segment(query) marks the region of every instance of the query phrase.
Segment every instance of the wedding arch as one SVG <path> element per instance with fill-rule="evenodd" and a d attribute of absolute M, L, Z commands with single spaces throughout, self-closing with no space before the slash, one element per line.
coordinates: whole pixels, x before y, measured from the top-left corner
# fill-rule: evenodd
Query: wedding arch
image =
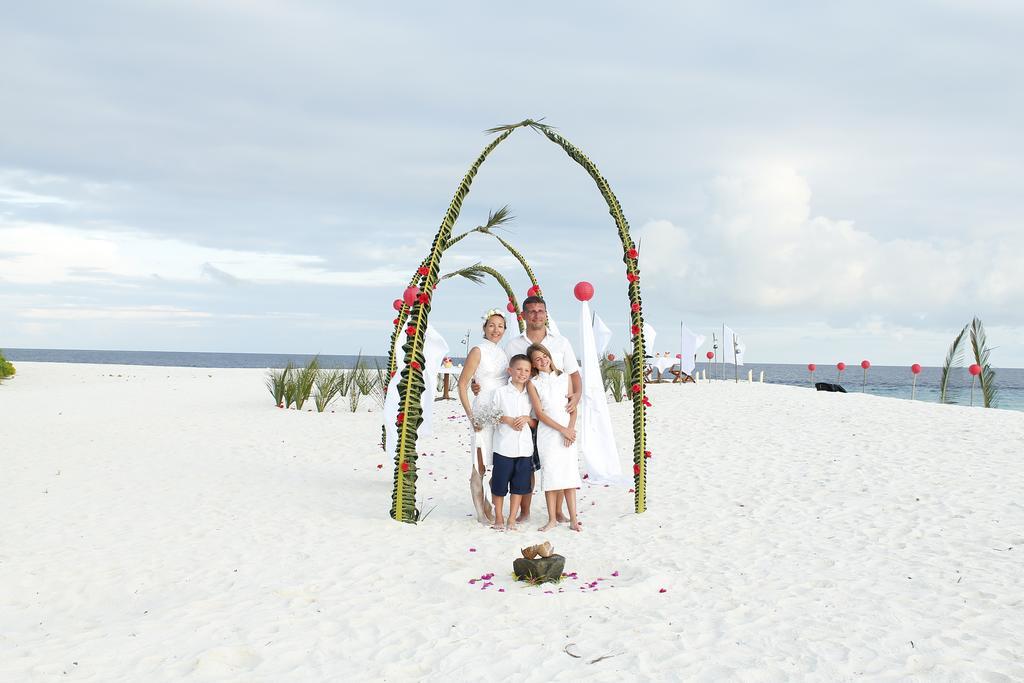
<path fill-rule="evenodd" d="M 417 430 L 423 419 L 421 399 L 425 387 L 423 374 L 424 360 L 423 347 L 434 291 L 439 280 L 439 267 L 444 252 L 453 244 L 452 231 L 473 181 L 483 163 L 495 148 L 520 128 L 528 128 L 547 137 L 590 175 L 606 203 L 617 228 L 622 247 L 630 312 L 633 349 L 631 374 L 635 382 L 629 389 L 633 404 L 634 448 L 633 453 L 634 497 L 635 513 L 646 511 L 646 476 L 648 452 L 645 447 L 646 408 L 649 404 L 645 395 L 643 367 L 644 357 L 643 323 L 638 254 L 629 232 L 629 227 L 617 198 L 595 164 L 551 126 L 528 118 L 518 123 L 491 128 L 486 133 L 498 135 L 483 150 L 464 176 L 436 233 L 429 252 L 422 261 L 406 292 L 392 339 L 393 349 L 403 324 L 408 334 L 404 346 L 404 364 L 397 387 L 399 394 L 396 427 L 397 431 L 391 517 L 399 522 L 416 523 L 421 515 L 415 504 L 417 473 Z M 535 283 L 531 291 L 539 291 Z M 394 372 L 394 364 L 388 370 Z"/>

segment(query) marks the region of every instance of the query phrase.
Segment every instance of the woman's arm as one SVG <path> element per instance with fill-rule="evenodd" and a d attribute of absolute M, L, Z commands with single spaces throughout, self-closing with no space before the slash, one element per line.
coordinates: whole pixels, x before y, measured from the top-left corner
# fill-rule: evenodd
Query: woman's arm
<path fill-rule="evenodd" d="M 473 347 L 469 352 L 458 382 L 458 394 L 466 415 L 470 422 L 470 426 L 479 431 L 481 429 L 472 425 L 473 415 L 471 404 L 468 395 L 468 389 L 470 382 L 479 366 L 481 355 L 480 347 Z"/>

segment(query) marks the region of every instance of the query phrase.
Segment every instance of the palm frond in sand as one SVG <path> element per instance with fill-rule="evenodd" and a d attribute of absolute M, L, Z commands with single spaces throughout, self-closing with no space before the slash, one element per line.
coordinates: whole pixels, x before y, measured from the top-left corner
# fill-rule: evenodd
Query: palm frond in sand
<path fill-rule="evenodd" d="M 335 397 L 337 396 L 345 374 L 342 370 L 336 369 L 325 370 L 321 369 L 317 374 L 315 381 L 315 391 L 313 396 L 315 405 L 317 411 L 322 413 Z"/>
<path fill-rule="evenodd" d="M 995 373 L 990 363 L 990 348 L 987 343 L 986 335 L 983 324 L 979 318 L 975 317 L 970 326 L 971 343 L 975 361 L 981 368 L 979 380 L 986 409 L 997 405 L 999 391 L 995 381 Z"/>
<path fill-rule="evenodd" d="M 962 344 L 964 337 L 969 327 L 966 325 L 954 339 L 947 354 L 942 370 L 940 382 L 940 403 L 953 403 L 955 391 L 951 390 L 949 383 L 951 368 L 962 366 L 963 356 L 963 349 Z"/>
<path fill-rule="evenodd" d="M 277 370 L 268 370 L 265 382 L 268 389 L 272 395 L 276 406 L 288 407 L 284 402 L 286 386 L 289 378 L 294 369 L 294 365 L 289 361 L 285 368 Z"/>
<path fill-rule="evenodd" d="M 311 394 L 320 368 L 318 356 L 314 356 L 306 366 L 300 369 L 295 372 L 295 390 L 294 399 L 297 409 L 301 410 L 304 404 L 309 398 Z"/>

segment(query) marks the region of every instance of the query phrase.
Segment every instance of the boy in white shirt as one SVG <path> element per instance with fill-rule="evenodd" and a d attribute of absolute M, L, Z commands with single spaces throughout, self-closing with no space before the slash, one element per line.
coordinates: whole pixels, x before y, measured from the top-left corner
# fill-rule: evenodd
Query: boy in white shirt
<path fill-rule="evenodd" d="M 494 432 L 492 476 L 490 482 L 495 514 L 493 529 L 505 529 L 503 510 L 504 497 L 511 492 L 508 530 L 515 530 L 517 517 L 523 496 L 532 493 L 531 478 L 533 474 L 532 454 L 534 449 L 531 431 L 536 425 L 536 419 L 531 416 L 532 407 L 526 388 L 531 376 L 532 366 L 527 356 L 518 353 L 509 360 L 509 383 L 495 390 L 492 396 L 492 407 L 502 415 Z"/>

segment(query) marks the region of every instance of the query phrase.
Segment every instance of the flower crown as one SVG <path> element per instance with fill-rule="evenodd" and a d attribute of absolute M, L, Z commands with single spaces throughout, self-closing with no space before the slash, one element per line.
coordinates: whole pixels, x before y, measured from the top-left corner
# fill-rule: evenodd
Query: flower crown
<path fill-rule="evenodd" d="M 504 317 L 504 312 L 498 309 L 493 308 L 486 311 L 482 317 L 483 320 L 485 321 L 492 316 L 497 315 Z"/>

